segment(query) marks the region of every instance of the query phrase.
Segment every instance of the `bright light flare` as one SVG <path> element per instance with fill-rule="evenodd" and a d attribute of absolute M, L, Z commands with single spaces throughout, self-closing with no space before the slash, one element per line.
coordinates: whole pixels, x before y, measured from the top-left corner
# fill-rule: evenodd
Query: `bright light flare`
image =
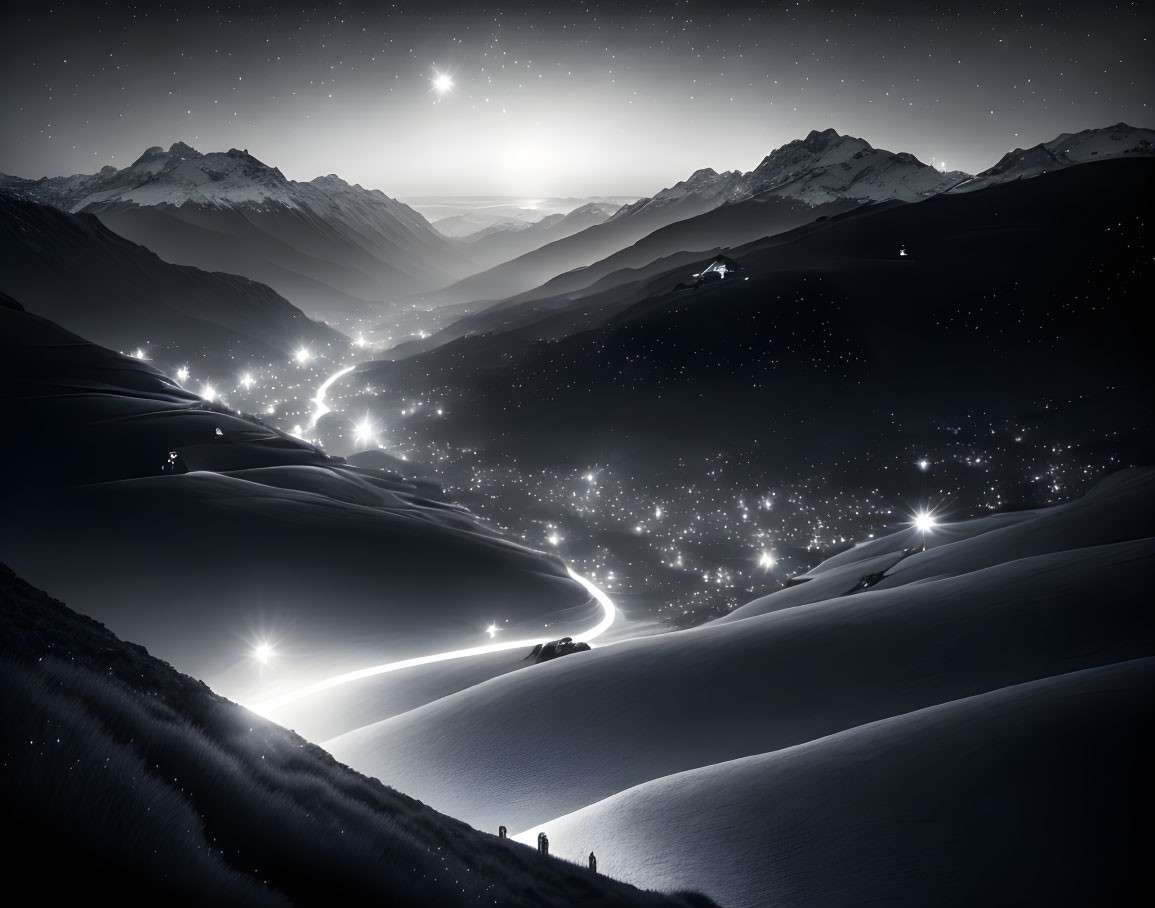
<path fill-rule="evenodd" d="M 502 628 L 497 627 L 495 623 L 491 623 L 491 625 L 486 628 L 486 632 L 492 640 L 501 629 Z"/>
<path fill-rule="evenodd" d="M 431 81 L 434 89 L 441 96 L 452 89 L 454 84 L 451 76 L 446 73 L 437 73 Z"/>
<path fill-rule="evenodd" d="M 181 367 L 177 372 L 177 377 L 181 382 L 188 380 L 190 374 L 187 365 Z"/>
<path fill-rule="evenodd" d="M 358 444 L 366 444 L 374 441 L 377 433 L 369 414 L 366 414 L 365 418 L 355 425 L 354 429 L 355 435 L 355 439 Z"/>
<path fill-rule="evenodd" d="M 244 373 L 240 380 L 240 385 L 247 389 L 251 388 L 255 382 L 255 381 L 250 373 Z"/>
<path fill-rule="evenodd" d="M 929 469 L 930 464 L 928 460 L 922 459 L 916 463 L 920 470 L 925 471 Z"/>
<path fill-rule="evenodd" d="M 758 566 L 764 570 L 768 570 L 772 568 L 776 565 L 776 559 L 773 554 L 767 551 L 762 551 L 759 556 L 758 562 Z"/>
<path fill-rule="evenodd" d="M 200 396 L 205 400 L 212 403 L 215 399 L 217 393 L 215 387 L 208 383 L 205 383 L 201 385 Z"/>
<path fill-rule="evenodd" d="M 253 652 L 253 657 L 262 665 L 267 665 L 274 654 L 274 648 L 269 642 L 261 642 L 254 647 Z"/>
<path fill-rule="evenodd" d="M 296 362 L 301 365 L 304 365 L 312 359 L 312 353 L 307 347 L 301 347 L 294 355 Z"/>
<path fill-rule="evenodd" d="M 937 520 L 933 513 L 925 510 L 920 510 L 913 515 L 911 522 L 912 526 L 924 534 L 932 530 L 937 524 Z"/>

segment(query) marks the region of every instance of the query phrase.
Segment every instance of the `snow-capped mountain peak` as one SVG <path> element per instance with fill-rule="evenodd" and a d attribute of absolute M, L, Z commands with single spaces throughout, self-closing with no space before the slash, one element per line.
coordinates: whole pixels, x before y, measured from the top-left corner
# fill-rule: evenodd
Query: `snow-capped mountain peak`
<path fill-rule="evenodd" d="M 875 148 L 864 139 L 840 134 L 832 128 L 821 131 L 811 131 L 805 139 L 790 142 L 771 153 L 746 178 L 746 192 L 750 196 L 768 192 L 816 205 L 843 199 L 872 202 L 894 199 L 913 201 L 941 192 L 969 177 L 962 172 L 940 172 L 907 153 L 897 153 Z"/>
<path fill-rule="evenodd" d="M 1119 123 L 1109 127 L 1083 130 L 1077 133 L 1064 133 L 1051 140 L 1026 149 L 1017 148 L 1006 155 L 992 167 L 957 187 L 954 191 L 967 192 L 1015 180 L 1032 177 L 1073 165 L 1120 156 L 1155 156 L 1155 130 L 1133 127 L 1125 123 Z"/>
<path fill-rule="evenodd" d="M 700 169 L 685 180 L 620 210 L 614 218 L 620 218 L 656 205 L 664 205 L 692 196 L 715 207 L 769 192 L 813 206 L 841 200 L 872 202 L 894 199 L 915 201 L 946 190 L 969 178 L 968 174 L 953 171 L 941 172 L 923 163 L 910 153 L 897 153 L 875 148 L 862 138 L 840 134 L 831 127 L 822 131 L 813 130 L 804 138 L 791 141 L 771 152 L 751 172 L 731 171 L 719 173 L 710 168 Z"/>

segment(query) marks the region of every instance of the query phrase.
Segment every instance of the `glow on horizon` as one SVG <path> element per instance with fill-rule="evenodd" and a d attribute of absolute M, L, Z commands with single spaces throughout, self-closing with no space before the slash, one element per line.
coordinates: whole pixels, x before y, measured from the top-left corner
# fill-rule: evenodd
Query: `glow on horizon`
<path fill-rule="evenodd" d="M 413 667 L 515 649 L 531 648 L 543 641 L 541 636 L 530 639 L 504 642 L 478 646 L 387 663 L 348 672 L 310 684 L 296 690 L 260 701 L 248 706 L 253 712 L 267 717 L 276 709 L 318 693 L 360 680 Z M 575 642 L 590 642 L 605 633 L 612 625 L 616 617 L 616 606 L 604 592 L 584 577 L 567 567 L 567 572 L 571 579 L 580 584 L 603 609 L 603 618 L 596 626 L 580 634 L 571 636 Z"/>

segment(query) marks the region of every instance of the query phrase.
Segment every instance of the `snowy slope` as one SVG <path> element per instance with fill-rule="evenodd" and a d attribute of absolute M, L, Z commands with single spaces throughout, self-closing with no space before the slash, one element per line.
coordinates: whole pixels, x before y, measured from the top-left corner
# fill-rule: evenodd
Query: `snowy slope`
<path fill-rule="evenodd" d="M 1071 166 L 1116 157 L 1155 156 L 1155 130 L 1132 127 L 1123 122 L 1111 127 L 1085 130 L 1073 134 L 1064 133 L 1054 139 L 1026 149 L 1018 148 L 1006 155 L 994 166 L 954 188 L 953 192 L 969 192 L 1020 179 L 1026 179 Z"/>
<path fill-rule="evenodd" d="M 0 305 L 0 405 L 18 431 L 0 451 L 0 492 L 6 504 L 0 542 L 8 562 L 36 582 L 51 582 L 87 611 L 237 698 L 397 658 L 483 643 L 488 623 L 505 618 L 545 634 L 544 624 L 563 622 L 573 631 L 594 625 L 603 614 L 557 560 L 505 540 L 461 507 L 425 498 L 418 487 L 380 470 L 355 468 L 247 417 L 201 401 L 146 364 L 97 347 L 40 318 Z M 250 654 L 259 639 L 272 639 L 281 654 L 262 676 Z M 162 476 L 161 466 L 175 449 L 190 472 Z"/>
<path fill-rule="evenodd" d="M 595 851 L 600 869 L 640 885 L 674 890 L 688 882 L 731 908 L 771 905 L 858 906 L 868 904 L 917 906 L 1143 904 L 1153 895 L 1146 868 L 1152 838 L 1150 765 L 1155 756 L 1150 721 L 1155 659 L 1147 658 L 1045 678 L 892 718 L 793 747 L 656 780 L 544 825 L 553 852 L 576 861 Z M 517 838 L 534 842 L 537 826 Z"/>
<path fill-rule="evenodd" d="M 960 523 L 942 523 L 925 534 L 913 528 L 854 548 L 793 579 L 800 583 L 748 603 L 718 620 L 721 624 L 853 591 L 866 577 L 880 573 L 885 576 L 870 581 L 872 590 L 890 589 L 926 580 L 957 576 L 1018 559 L 1075 549 L 1084 549 L 1155 535 L 1149 477 L 1141 472 L 1124 472 L 1108 477 L 1079 499 L 1041 511 L 1012 512 Z"/>
<path fill-rule="evenodd" d="M 508 674 L 410 712 L 337 738 L 327 745 L 337 757 L 474 823 L 525 828 L 665 775 L 789 747 L 874 721 L 1043 677 L 1151 655 L 1155 650 L 1147 593 L 1155 544 L 1155 470 L 1124 474 L 1100 493 L 1106 508 L 1071 521 L 1060 508 L 1039 513 L 1031 522 L 1051 543 L 1051 552 L 1031 555 L 1004 542 L 1002 563 L 967 573 L 965 545 L 979 543 L 983 535 L 906 558 L 902 565 L 958 550 L 961 566 L 958 576 L 848 595 L 853 583 L 837 583 L 818 601 L 735 621 L 598 648 L 594 652 Z M 1085 530 L 1088 524 L 1119 524 L 1128 540 L 1106 545 Z"/>
<path fill-rule="evenodd" d="M 204 686 L 25 583 L 0 564 L 0 793 L 10 834 L 4 850 L 11 879 L 35 884 L 37 899 L 52 904 L 278 905 L 385 904 L 398 906 L 505 905 L 709 905 L 699 896 L 671 899 L 648 894 L 472 829 L 346 768 L 307 741 L 223 699 Z"/>

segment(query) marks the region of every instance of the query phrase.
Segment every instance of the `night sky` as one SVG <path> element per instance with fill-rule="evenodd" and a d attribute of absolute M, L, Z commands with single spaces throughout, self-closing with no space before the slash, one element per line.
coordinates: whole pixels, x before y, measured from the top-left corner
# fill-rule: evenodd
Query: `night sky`
<path fill-rule="evenodd" d="M 125 167 L 147 147 L 183 140 L 204 151 L 241 147 L 299 180 L 331 172 L 392 195 L 648 195 L 702 167 L 751 170 L 770 150 L 813 129 L 833 128 L 952 170 L 982 171 L 1009 149 L 1120 121 L 1150 126 L 1152 95 L 1151 10 L 1143 4 L 887 3 L 518 3 L 483 6 L 424 1 L 415 3 L 316 3 L 303 11 L 256 3 L 30 3 L 6 20 L 0 99 L 5 111 L 0 139 L 0 171 L 31 177 L 95 171 L 105 164 Z M 449 76 L 452 86 L 438 92 L 437 76 Z"/>

